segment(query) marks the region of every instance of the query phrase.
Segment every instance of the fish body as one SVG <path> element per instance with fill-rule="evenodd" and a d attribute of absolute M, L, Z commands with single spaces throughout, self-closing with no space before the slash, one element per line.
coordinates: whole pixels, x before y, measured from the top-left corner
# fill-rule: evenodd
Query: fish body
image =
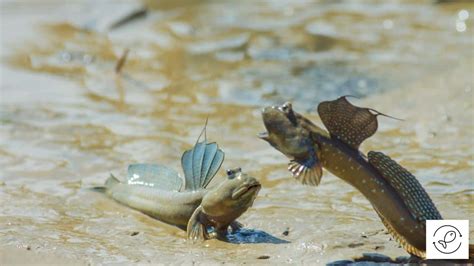
<path fill-rule="evenodd" d="M 169 224 L 177 226 L 181 228 L 186 228 L 188 222 L 193 213 L 201 203 L 204 196 L 209 190 L 205 189 L 194 191 L 171 191 L 161 190 L 151 187 L 144 186 L 130 185 L 120 182 L 116 177 L 110 177 L 107 187 L 106 192 L 113 199 L 127 206 L 140 211 L 154 218 Z"/>
<path fill-rule="evenodd" d="M 358 189 L 369 201 L 387 229 L 408 253 L 424 258 L 426 241 L 425 234 L 425 221 L 429 219 L 435 220 L 443 219 L 428 195 L 413 175 L 394 161 L 389 157 L 380 152 L 369 152 L 367 156 L 360 152 L 358 148 L 361 143 L 376 132 L 377 126 L 377 117 L 380 113 L 372 109 L 356 107 L 349 103 L 344 96 L 336 100 L 322 103 L 318 106 L 318 112 L 328 131 L 322 129 L 300 114 L 294 111 L 289 103 L 279 106 L 266 107 L 262 112 L 262 117 L 267 132 L 263 132 L 259 136 L 291 159 L 288 169 L 292 172 L 295 178 L 305 184 L 316 185 L 320 183 L 322 175 L 322 167 Z"/>
<path fill-rule="evenodd" d="M 124 205 L 131 207 L 161 221 L 178 227 L 186 231 L 188 239 L 197 240 L 204 240 L 212 238 L 225 239 L 229 228 L 235 230 L 243 226 L 235 220 L 242 215 L 253 203 L 261 187 L 260 183 L 254 178 L 242 172 L 240 168 L 227 170 L 227 177 L 216 185 L 208 188 L 208 185 L 219 169 L 224 159 L 224 153 L 218 148 L 217 143 L 197 142 L 193 149 L 188 150 L 183 154 L 181 162 L 185 176 L 185 184 L 183 189 L 183 181 L 177 172 L 163 165 L 151 164 L 134 164 L 129 166 L 127 180 L 123 182 L 111 175 L 105 184 L 105 191 L 110 197 Z"/>
<path fill-rule="evenodd" d="M 320 144 L 320 155 L 322 166 L 331 173 L 353 186 L 367 198 L 380 218 L 388 230 L 409 253 L 414 254 L 420 257 L 424 256 L 426 234 L 423 224 L 410 213 L 400 195 L 378 172 L 368 161 L 366 157 L 359 153 L 349 149 L 340 143 L 334 142 L 329 138 L 321 136 L 318 140 Z"/>

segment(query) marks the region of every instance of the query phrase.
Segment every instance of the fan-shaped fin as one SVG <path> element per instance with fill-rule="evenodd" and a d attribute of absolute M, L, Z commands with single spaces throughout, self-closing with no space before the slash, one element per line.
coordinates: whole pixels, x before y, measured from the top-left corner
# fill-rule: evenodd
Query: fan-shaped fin
<path fill-rule="evenodd" d="M 217 143 L 211 143 L 207 145 L 206 146 L 205 153 L 204 153 L 201 171 L 201 176 L 207 176 L 208 172 L 209 174 L 210 167 L 215 156 L 218 150 L 218 146 Z M 200 184 L 201 187 L 204 186 L 204 182 Z"/>
<path fill-rule="evenodd" d="M 193 176 L 196 184 L 194 185 L 201 187 L 201 179 L 202 175 L 201 171 L 202 169 L 204 156 L 206 152 L 207 144 L 205 141 L 203 142 L 199 142 L 195 144 L 193 151 L 193 157 L 192 161 L 193 171 Z M 197 180 L 196 177 L 200 177 Z"/>
<path fill-rule="evenodd" d="M 204 141 L 199 142 L 202 132 L 193 148 L 184 152 L 181 160 L 182 162 L 182 166 L 185 176 L 185 190 L 196 190 L 207 187 L 207 186 L 218 171 L 224 159 L 224 153 L 215 142 L 211 143 L 207 143 L 206 136 Z M 205 133 L 205 127 L 203 132 Z"/>
<path fill-rule="evenodd" d="M 371 151 L 368 154 L 369 163 L 377 169 L 383 177 L 396 190 L 414 218 L 420 221 L 431 220 L 438 220 L 443 219 L 429 196 L 416 178 L 412 174 L 389 157 L 380 152 Z"/>
<path fill-rule="evenodd" d="M 219 149 L 216 143 L 212 143 L 207 145 L 215 144 L 217 146 L 217 150 L 214 156 L 213 157 L 208 170 L 205 176 L 205 179 L 203 179 L 202 187 L 207 187 L 207 186 L 220 168 L 224 160 L 225 155 L 223 151 Z M 211 157 L 209 154 L 209 159 L 207 160 L 211 161 Z M 207 150 L 206 153 L 207 155 Z"/>
<path fill-rule="evenodd" d="M 182 180 L 177 172 L 167 167 L 162 165 L 152 164 L 133 164 L 128 167 L 127 185 L 137 185 L 146 186 L 169 191 L 179 191 L 182 185 Z"/>
<path fill-rule="evenodd" d="M 368 108 L 357 107 L 353 105 L 344 96 L 332 101 L 321 102 L 318 106 L 318 113 L 323 123 L 331 135 L 345 143 L 354 149 L 358 149 L 361 143 L 375 133 L 378 127 L 377 117 L 380 113 Z"/>
<path fill-rule="evenodd" d="M 210 238 L 209 234 L 207 233 L 207 229 L 205 224 L 202 223 L 201 218 L 200 218 L 203 212 L 202 211 L 202 206 L 199 206 L 194 212 L 190 218 L 188 222 L 186 230 L 187 232 L 187 237 L 188 239 L 194 241 L 192 242 L 198 241 L 202 241 Z"/>
<path fill-rule="evenodd" d="M 193 149 L 184 152 L 182 156 L 181 161 L 182 166 L 185 177 L 185 189 L 195 187 L 194 180 L 192 160 L 193 160 Z"/>
<path fill-rule="evenodd" d="M 302 184 L 314 186 L 318 186 L 320 183 L 322 175 L 322 166 L 317 156 L 312 152 L 308 158 L 291 160 L 288 166 L 288 170 L 292 173 L 294 178 L 301 182 Z"/>

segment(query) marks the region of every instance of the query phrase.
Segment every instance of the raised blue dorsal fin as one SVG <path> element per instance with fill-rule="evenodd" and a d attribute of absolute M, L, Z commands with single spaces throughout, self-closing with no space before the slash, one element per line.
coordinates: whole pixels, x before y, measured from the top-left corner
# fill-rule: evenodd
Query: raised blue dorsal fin
<path fill-rule="evenodd" d="M 196 190 L 204 188 L 208 185 L 219 169 L 224 159 L 224 152 L 218 148 L 217 143 L 207 143 L 207 139 L 205 130 L 206 126 L 205 126 L 193 148 L 184 152 L 181 160 L 183 169 L 185 176 L 185 190 Z M 204 132 L 205 137 L 204 141 L 199 141 Z M 205 124 L 207 125 L 207 119 Z"/>
<path fill-rule="evenodd" d="M 187 190 L 192 187 L 195 187 L 193 175 L 192 158 L 193 160 L 193 149 L 184 152 L 181 159 L 181 162 L 185 178 L 185 189 Z"/>
<path fill-rule="evenodd" d="M 202 176 L 201 171 L 204 157 L 206 150 L 206 141 L 202 142 L 199 142 L 195 144 L 193 151 L 192 168 L 193 176 L 195 180 L 196 185 L 201 186 L 200 177 Z M 196 179 L 196 177 L 199 177 L 199 180 Z"/>
<path fill-rule="evenodd" d="M 207 148 L 209 148 L 209 146 L 215 145 L 216 147 L 216 151 L 214 155 L 212 157 L 212 149 L 206 149 L 206 155 L 204 161 L 210 161 L 210 162 L 207 173 L 202 175 L 206 178 L 200 180 L 202 180 L 202 187 L 207 187 L 207 186 L 220 168 L 224 160 L 225 155 L 223 151 L 218 147 L 217 143 L 209 143 L 211 144 L 207 144 Z M 209 151 L 209 156 L 208 154 Z"/>
<path fill-rule="evenodd" d="M 218 150 L 218 146 L 217 143 L 210 143 L 205 146 L 205 150 L 203 158 L 203 160 L 201 168 L 201 176 L 207 176 L 209 172 L 213 160 Z M 200 182 L 200 186 L 202 187 L 206 184 Z M 204 179 L 200 180 L 204 182 Z"/>
<path fill-rule="evenodd" d="M 127 185 L 138 185 L 152 187 L 158 189 L 169 191 L 179 191 L 182 186 L 182 180 L 178 173 L 172 169 L 162 165 L 154 164 L 133 164 L 128 166 Z"/>

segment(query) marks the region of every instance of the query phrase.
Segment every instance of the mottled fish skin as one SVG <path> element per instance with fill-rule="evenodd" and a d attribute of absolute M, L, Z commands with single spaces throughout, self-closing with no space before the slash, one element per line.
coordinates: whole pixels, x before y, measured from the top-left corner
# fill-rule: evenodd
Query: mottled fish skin
<path fill-rule="evenodd" d="M 279 151 L 291 158 L 297 158 L 306 161 L 315 154 L 323 167 L 330 172 L 355 187 L 368 199 L 388 230 L 408 253 L 425 258 L 425 219 L 443 219 L 434 204 L 414 176 L 387 156 L 377 152 L 369 152 L 369 159 L 358 150 L 359 145 L 367 138 L 376 133 L 377 125 L 376 117 L 382 114 L 372 109 L 356 107 L 349 103 L 344 96 L 336 100 L 321 103 L 318 109 L 321 118 L 329 133 L 317 126 L 297 112 L 282 109 L 292 106 L 287 103 L 281 106 L 266 107 L 261 114 L 267 131 L 259 136 L 268 142 Z M 307 182 L 315 185 L 319 184 L 320 177 L 314 182 Z"/>
<path fill-rule="evenodd" d="M 193 240 L 204 240 L 212 238 L 218 238 L 225 239 L 229 228 L 235 230 L 241 227 L 240 223 L 236 221 L 253 203 L 261 187 L 260 183 L 254 178 L 242 172 L 240 168 L 227 171 L 227 177 L 222 180 L 215 186 L 208 188 L 208 186 L 223 163 L 224 153 L 215 142 L 208 143 L 206 137 L 205 126 L 193 148 L 184 152 L 181 158 L 181 162 L 185 178 L 184 190 L 182 190 L 183 181 L 177 172 L 163 165 L 151 164 L 134 164 L 129 166 L 128 171 L 127 182 L 122 182 L 112 175 L 105 183 L 105 192 L 112 198 L 121 203 L 144 213 L 159 220 L 186 230 L 188 239 Z M 214 229 L 213 233 L 209 234 L 209 227 Z M 199 140 L 204 133 L 204 141 Z"/>
<path fill-rule="evenodd" d="M 208 235 L 205 231 L 200 235 L 191 237 L 188 230 L 188 237 L 194 240 L 203 240 L 213 238 L 217 238 L 224 239 L 227 232 L 227 228 L 230 227 L 234 230 L 242 225 L 235 220 L 251 207 L 261 187 L 260 183 L 256 179 L 241 172 L 240 170 L 232 172 L 218 184 L 210 188 L 206 188 L 190 191 L 168 191 L 144 185 L 129 184 L 121 182 L 112 175 L 106 182 L 106 194 L 120 203 L 142 212 L 152 217 L 161 221 L 178 227 L 186 231 L 189 226 L 190 219 L 198 208 L 201 212 L 196 218 L 196 223 L 201 224 L 205 227 L 212 226 L 216 231 L 214 235 Z"/>
<path fill-rule="evenodd" d="M 195 209 L 200 205 L 204 196 L 208 191 L 206 188 L 198 191 L 184 191 L 180 192 L 160 190 L 145 186 L 130 185 L 122 183 L 118 183 L 107 189 L 106 193 L 112 198 L 119 202 L 132 208 L 140 211 L 154 218 L 169 224 L 177 226 L 181 228 L 186 228 L 188 222 Z"/>

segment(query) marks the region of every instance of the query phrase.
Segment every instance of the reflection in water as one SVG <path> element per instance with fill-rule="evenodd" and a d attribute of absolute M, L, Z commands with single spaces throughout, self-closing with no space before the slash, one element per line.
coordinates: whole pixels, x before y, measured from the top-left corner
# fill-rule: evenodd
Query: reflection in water
<path fill-rule="evenodd" d="M 274 244 L 285 244 L 290 243 L 289 241 L 282 239 L 276 237 L 271 235 L 264 231 L 259 230 L 243 228 L 231 234 L 227 235 L 228 240 L 230 243 L 243 244 L 259 244 L 263 243 Z"/>
<path fill-rule="evenodd" d="M 99 5 L 89 1 L 69 3 L 34 1 L 2 3 L 2 77 L 0 107 L 0 245 L 27 246 L 39 253 L 54 252 L 63 256 L 95 263 L 172 263 L 177 264 L 234 262 L 251 264 L 264 255 L 273 263 L 321 264 L 376 250 L 393 257 L 407 254 L 383 231 L 383 226 L 367 201 L 356 191 L 328 173 L 318 188 L 301 186 L 289 177 L 285 159 L 255 135 L 263 129 L 260 114 L 261 107 L 290 100 L 297 111 L 308 111 L 310 120 L 319 121 L 313 113 L 318 102 L 347 94 L 362 96 L 356 103 L 406 120 L 402 122 L 381 118 L 378 133 L 363 145 L 362 151 L 383 151 L 415 174 L 428 191 L 445 218 L 473 218 L 472 160 L 474 131 L 472 93 L 473 4 L 469 3 L 435 4 L 419 1 L 380 5 L 348 1 L 315 3 L 311 1 L 284 2 L 278 1 L 143 1 L 149 7 L 147 15 L 105 32 L 93 27 L 118 14 L 110 4 Z M 136 162 L 160 163 L 178 168 L 181 152 L 192 146 L 207 116 L 210 124 L 208 133 L 227 153 L 224 169 L 239 166 L 258 178 L 263 187 L 254 205 L 240 220 L 250 227 L 230 237 L 230 243 L 213 240 L 199 246 L 186 243 L 184 231 L 166 225 L 81 188 L 101 185 L 111 172 L 122 177 L 125 166 Z M 127 48 L 131 51 L 119 74 L 115 72 L 116 63 Z M 291 228 L 291 234 L 278 238 L 286 228 Z"/>

